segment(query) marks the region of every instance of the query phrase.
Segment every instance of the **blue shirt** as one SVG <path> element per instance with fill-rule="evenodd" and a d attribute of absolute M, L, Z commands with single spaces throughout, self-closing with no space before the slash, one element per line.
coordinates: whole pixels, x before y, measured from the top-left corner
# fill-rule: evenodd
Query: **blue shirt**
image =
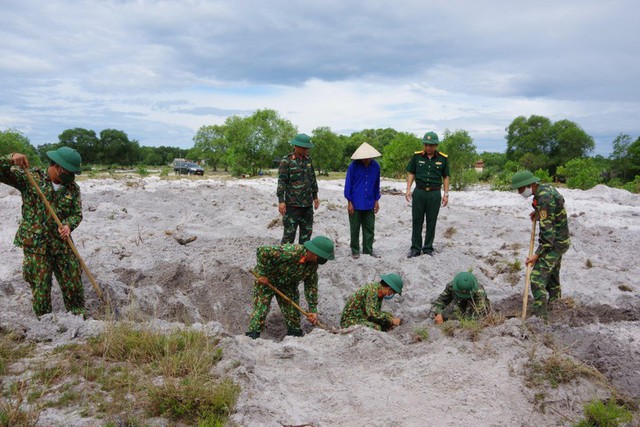
<path fill-rule="evenodd" d="M 361 160 L 355 160 L 349 166 L 346 175 L 344 194 L 345 198 L 353 203 L 355 210 L 374 210 L 375 202 L 380 199 L 380 166 L 375 160 L 371 160 L 369 166 L 365 166 Z"/>

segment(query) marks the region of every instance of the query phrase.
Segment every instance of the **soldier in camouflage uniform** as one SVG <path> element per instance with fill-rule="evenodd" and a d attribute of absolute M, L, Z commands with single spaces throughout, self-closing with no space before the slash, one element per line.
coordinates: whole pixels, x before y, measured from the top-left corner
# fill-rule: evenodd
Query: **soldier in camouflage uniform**
<path fill-rule="evenodd" d="M 483 286 L 479 284 L 476 278 L 472 273 L 466 272 L 460 272 L 454 277 L 453 281 L 448 283 L 444 290 L 432 304 L 432 310 L 434 314 L 434 319 L 436 324 L 441 324 L 446 320 L 453 318 L 460 320 L 469 320 L 478 319 L 487 315 L 490 309 L 490 303 Z"/>
<path fill-rule="evenodd" d="M 528 171 L 519 171 L 512 176 L 512 188 L 517 190 L 523 197 L 528 198 L 533 195 L 533 201 L 532 206 L 535 210 L 529 215 L 532 221 L 539 220 L 538 246 L 534 254 L 526 259 L 526 264 L 533 264 L 530 279 L 531 287 L 534 299 L 533 310 L 534 314 L 546 317 L 548 303 L 561 298 L 560 272 L 562 257 L 569 247 L 570 243 L 567 214 L 564 205 L 564 200 L 555 187 L 549 184 L 539 184 L 539 179 Z"/>
<path fill-rule="evenodd" d="M 31 287 L 33 299 L 33 309 L 37 317 L 52 311 L 51 301 L 52 275 L 54 274 L 60 286 L 66 310 L 74 314 L 85 315 L 84 300 L 84 293 L 79 262 L 66 241 L 82 219 L 82 211 L 80 189 L 74 181 L 75 175 L 80 173 L 81 158 L 75 149 L 64 147 L 46 153 L 51 161 L 46 173 L 37 169 L 32 169 L 32 175 L 64 226 L 59 227 L 48 213 L 44 204 L 23 170 L 11 166 L 29 167 L 28 159 L 23 154 L 13 153 L 8 158 L 0 159 L 0 181 L 19 190 L 22 196 L 22 218 L 14 240 L 15 245 L 23 248 L 23 278 Z"/>
<path fill-rule="evenodd" d="M 246 335 L 254 339 L 259 337 L 270 308 L 271 299 L 275 296 L 287 326 L 287 335 L 298 336 L 303 335 L 300 325 L 300 314 L 295 307 L 273 291 L 266 283 L 273 285 L 299 306 L 300 297 L 298 287 L 299 281 L 304 281 L 304 293 L 308 305 L 309 321 L 314 325 L 317 321 L 318 285 L 318 277 L 317 273 L 318 265 L 334 259 L 334 244 L 328 237 L 318 236 L 302 245 L 294 244 L 285 244 L 278 246 L 260 246 L 256 252 L 257 264 L 253 271 L 260 277 L 255 281 L 253 297 L 253 310 Z"/>
<path fill-rule="evenodd" d="M 378 283 L 370 283 L 362 287 L 358 290 L 348 299 L 342 312 L 340 326 L 344 328 L 355 325 L 364 325 L 373 329 L 386 331 L 401 323 L 401 319 L 394 317 L 391 313 L 381 310 L 382 303 L 384 299 L 391 299 L 397 293 L 402 294 L 403 283 L 401 277 L 394 273 L 379 276 L 382 280 Z"/>
<path fill-rule="evenodd" d="M 294 147 L 294 152 L 288 155 L 281 160 L 279 167 L 279 175 L 277 191 L 279 213 L 283 216 L 284 231 L 281 243 L 293 243 L 295 239 L 296 229 L 300 227 L 299 238 L 299 243 L 302 244 L 310 239 L 312 234 L 314 210 L 319 208 L 318 189 L 315 172 L 310 158 L 308 154 L 309 149 L 313 147 L 310 137 L 305 134 L 299 134 L 290 142 Z"/>

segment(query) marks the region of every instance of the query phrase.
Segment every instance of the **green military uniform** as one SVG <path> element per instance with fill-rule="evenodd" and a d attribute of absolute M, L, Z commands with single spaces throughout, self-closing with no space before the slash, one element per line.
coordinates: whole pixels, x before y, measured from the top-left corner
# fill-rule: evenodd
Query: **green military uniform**
<path fill-rule="evenodd" d="M 257 258 L 257 264 L 254 270 L 258 276 L 268 277 L 270 283 L 280 290 L 289 298 L 298 305 L 300 300 L 298 285 L 300 281 L 304 281 L 304 291 L 309 313 L 317 313 L 318 293 L 318 277 L 317 270 L 319 266 L 315 263 L 305 263 L 306 249 L 304 245 L 290 244 L 285 244 L 278 246 L 263 246 L 258 248 L 256 252 Z M 275 296 L 286 323 L 289 335 L 301 335 L 300 322 L 300 315 L 294 307 L 279 296 L 269 287 L 255 281 L 253 297 L 253 309 L 247 333 L 260 333 L 269 312 L 271 300 Z"/>
<path fill-rule="evenodd" d="M 447 318 L 454 318 L 458 320 L 466 320 L 477 319 L 486 316 L 490 309 L 490 303 L 486 293 L 482 285 L 477 284 L 477 289 L 472 292 L 469 298 L 460 298 L 454 290 L 454 282 L 452 281 L 446 285 L 445 289 L 432 303 L 432 310 L 435 315 L 440 314 Z"/>
<path fill-rule="evenodd" d="M 79 262 L 66 242 L 60 238 L 57 225 L 48 213 L 44 204 L 23 171 L 13 167 L 10 158 L 0 159 L 0 181 L 19 190 L 22 196 L 22 218 L 14 240 L 15 245 L 23 248 L 24 255 L 23 268 L 23 279 L 30 284 L 33 297 L 33 310 L 37 316 L 52 312 L 51 301 L 52 273 L 56 277 L 61 289 L 66 310 L 76 314 L 85 314 L 84 303 L 84 295 Z M 79 187 L 74 181 L 55 188 L 48 176 L 38 169 L 33 169 L 32 174 L 35 180 L 63 224 L 69 226 L 72 231 L 79 225 L 82 219 L 82 207 Z"/>
<path fill-rule="evenodd" d="M 387 330 L 392 324 L 393 314 L 381 310 L 383 298 L 379 296 L 378 290 L 381 285 L 378 283 L 369 283 L 359 289 L 348 299 L 342 312 L 340 325 L 343 329 L 351 326 L 360 324 L 379 330 Z"/>
<path fill-rule="evenodd" d="M 281 243 L 293 243 L 295 239 L 296 229 L 300 227 L 299 240 L 300 245 L 311 239 L 313 225 L 313 201 L 317 198 L 318 188 L 315 172 L 310 157 L 304 157 L 292 153 L 282 159 L 279 166 L 279 176 L 277 190 L 278 202 L 286 204 L 286 211 L 283 218 L 284 230 Z"/>
<path fill-rule="evenodd" d="M 442 199 L 440 190 L 444 179 L 450 175 L 447 155 L 437 151 L 430 159 L 424 151 L 416 151 L 405 170 L 415 176 L 416 186 L 412 194 L 412 236 L 411 251 L 419 254 L 421 251 L 426 254 L 433 254 L 433 243 L 439 211 Z M 426 233 L 423 245 L 422 234 L 422 227 L 426 217 Z"/>
<path fill-rule="evenodd" d="M 559 276 L 561 267 L 562 255 L 568 250 L 570 243 L 567 215 L 564 205 L 564 199 L 558 192 L 554 186 L 547 184 L 538 184 L 534 196 L 532 205 L 539 221 L 539 242 L 536 252 L 538 259 L 531 272 L 530 280 L 532 292 L 535 300 L 533 306 L 534 311 L 545 311 L 548 297 L 549 302 L 561 298 L 561 289 Z"/>

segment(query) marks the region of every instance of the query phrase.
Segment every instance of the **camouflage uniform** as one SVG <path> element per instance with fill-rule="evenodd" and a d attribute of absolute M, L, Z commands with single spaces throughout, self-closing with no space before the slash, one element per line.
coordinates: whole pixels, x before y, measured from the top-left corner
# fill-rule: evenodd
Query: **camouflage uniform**
<path fill-rule="evenodd" d="M 478 284 L 478 288 L 473 294 L 472 298 L 459 298 L 455 293 L 453 287 L 453 281 L 446 285 L 445 290 L 432 303 L 432 309 L 435 315 L 441 314 L 446 318 L 454 318 L 458 320 L 466 320 L 477 319 L 486 316 L 490 309 L 490 302 L 482 285 Z"/>
<path fill-rule="evenodd" d="M 278 202 L 286 204 L 286 211 L 283 218 L 284 230 L 281 244 L 293 243 L 295 239 L 296 227 L 300 226 L 299 242 L 301 244 L 311 239 L 313 224 L 313 201 L 317 198 L 318 188 L 315 172 L 310 157 L 303 157 L 292 153 L 282 159 L 279 166 L 279 177 L 277 189 Z"/>
<path fill-rule="evenodd" d="M 532 292 L 535 300 L 533 306 L 534 311 L 545 311 L 548 297 L 549 302 L 561 298 L 561 289 L 559 276 L 563 254 L 568 250 L 570 243 L 567 214 L 564 208 L 564 199 L 558 192 L 554 186 L 547 184 L 538 184 L 532 203 L 539 221 L 539 244 L 536 250 L 539 258 L 533 267 L 530 278 Z"/>
<path fill-rule="evenodd" d="M 381 306 L 384 298 L 379 297 L 378 292 L 380 285 L 379 283 L 369 283 L 359 289 L 348 299 L 342 312 L 340 325 L 344 328 L 354 325 L 361 324 L 379 330 L 388 330 L 392 325 L 393 316 L 390 312 L 381 311 Z"/>
<path fill-rule="evenodd" d="M 318 277 L 317 273 L 318 265 L 314 263 L 305 263 L 306 249 L 303 245 L 291 244 L 285 244 L 278 246 L 263 246 L 258 248 L 256 252 L 257 258 L 257 264 L 254 270 L 259 276 L 267 277 L 272 284 L 298 305 L 300 300 L 298 285 L 300 281 L 304 281 L 304 291 L 309 313 L 317 313 L 318 291 Z M 271 288 L 256 281 L 254 286 L 253 309 L 248 329 L 249 333 L 261 332 L 268 314 L 272 298 L 275 295 L 289 332 L 300 332 L 300 314 L 295 307 L 276 294 Z"/>
<path fill-rule="evenodd" d="M 23 248 L 24 255 L 23 268 L 23 279 L 30 284 L 33 297 L 33 310 L 38 317 L 52 311 L 51 302 L 52 274 L 54 274 L 60 286 L 66 310 L 76 314 L 85 314 L 84 303 L 84 293 L 79 262 L 66 242 L 60 238 L 57 225 L 48 213 L 44 204 L 23 171 L 16 168 L 12 169 L 12 164 L 10 158 L 0 159 L 0 181 L 19 190 L 22 196 L 22 218 L 14 240 L 15 245 Z M 56 190 L 47 175 L 38 169 L 33 169 L 32 174 L 35 180 L 63 224 L 69 226 L 72 231 L 79 225 L 82 219 L 82 207 L 79 187 L 75 182 L 61 186 Z"/>

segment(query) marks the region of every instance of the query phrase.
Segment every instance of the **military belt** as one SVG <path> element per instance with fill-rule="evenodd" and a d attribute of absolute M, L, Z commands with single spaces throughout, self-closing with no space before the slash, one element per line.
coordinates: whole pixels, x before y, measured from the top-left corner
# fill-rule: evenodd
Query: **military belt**
<path fill-rule="evenodd" d="M 442 188 L 440 187 L 416 187 L 417 189 L 429 192 L 430 191 L 438 191 Z"/>

